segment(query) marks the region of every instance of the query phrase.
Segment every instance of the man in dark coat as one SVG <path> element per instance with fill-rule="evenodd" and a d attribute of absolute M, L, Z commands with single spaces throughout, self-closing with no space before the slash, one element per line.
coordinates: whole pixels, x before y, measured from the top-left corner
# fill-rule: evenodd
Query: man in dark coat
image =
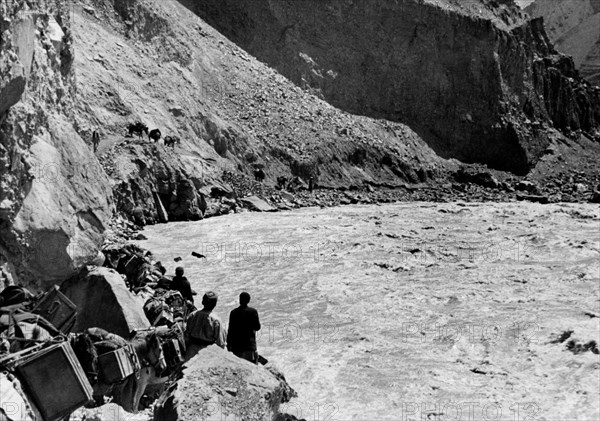
<path fill-rule="evenodd" d="M 239 297 L 240 306 L 230 312 L 227 340 L 227 346 L 229 351 L 233 352 L 236 356 L 247 360 L 255 364 L 258 362 L 258 357 L 255 332 L 261 329 L 261 327 L 257 310 L 248 306 L 250 299 L 250 295 L 246 292 L 242 292 Z"/>
<path fill-rule="evenodd" d="M 179 291 L 184 299 L 191 302 L 193 305 L 194 301 L 191 286 L 189 281 L 184 275 L 184 267 L 177 267 L 175 271 L 175 275 L 170 285 L 170 289 L 173 290 Z"/>

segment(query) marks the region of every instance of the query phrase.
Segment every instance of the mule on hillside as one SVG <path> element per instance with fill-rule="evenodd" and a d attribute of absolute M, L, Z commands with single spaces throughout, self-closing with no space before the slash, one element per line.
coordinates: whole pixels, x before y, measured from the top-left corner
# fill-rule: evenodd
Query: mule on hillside
<path fill-rule="evenodd" d="M 149 139 L 150 140 L 154 140 L 152 141 L 157 142 L 159 141 L 161 137 L 161 133 L 159 129 L 154 129 L 150 131 L 148 135 Z"/>
<path fill-rule="evenodd" d="M 164 138 L 164 142 L 165 146 L 171 146 L 173 149 L 175 146 L 175 144 L 180 144 L 181 142 L 180 138 L 177 136 L 167 136 Z"/>
<path fill-rule="evenodd" d="M 148 134 L 148 128 L 144 123 L 137 121 L 139 122 L 133 123 L 128 125 L 128 129 L 129 137 L 133 137 L 134 133 L 138 135 L 139 136 L 137 137 L 141 139 L 144 132 L 147 136 Z"/>

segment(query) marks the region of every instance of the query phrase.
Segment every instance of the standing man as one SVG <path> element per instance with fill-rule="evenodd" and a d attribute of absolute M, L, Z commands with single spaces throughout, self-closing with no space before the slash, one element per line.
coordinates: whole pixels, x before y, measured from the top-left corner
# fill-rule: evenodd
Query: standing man
<path fill-rule="evenodd" d="M 184 276 L 184 268 L 180 266 L 175 269 L 175 275 L 170 285 L 170 289 L 173 290 L 179 291 L 184 299 L 191 302 L 193 305 L 194 301 L 190 281 Z"/>
<path fill-rule="evenodd" d="M 248 306 L 250 299 L 250 294 L 246 292 L 242 292 L 239 297 L 240 306 L 231 311 L 229 321 L 229 329 L 227 338 L 228 350 L 232 352 L 239 357 L 247 360 L 255 364 L 258 362 L 258 357 L 255 332 L 261 329 L 258 313 L 256 309 Z"/>
<path fill-rule="evenodd" d="M 218 298 L 214 292 L 210 291 L 204 294 L 202 301 L 203 309 L 194 311 L 190 314 L 186 321 L 185 337 L 186 341 L 186 362 L 194 356 L 202 349 L 213 344 L 225 348 L 226 332 L 219 318 L 212 312 L 216 306 Z"/>
<path fill-rule="evenodd" d="M 100 138 L 99 136 L 98 129 L 95 129 L 93 132 L 92 136 L 93 148 L 93 152 L 96 153 L 100 142 Z"/>

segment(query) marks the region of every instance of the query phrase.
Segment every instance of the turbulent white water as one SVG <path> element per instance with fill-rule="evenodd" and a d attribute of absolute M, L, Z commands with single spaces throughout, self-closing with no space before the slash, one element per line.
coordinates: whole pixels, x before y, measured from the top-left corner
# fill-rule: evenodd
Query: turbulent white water
<path fill-rule="evenodd" d="M 198 294 L 214 289 L 220 297 L 216 312 L 225 322 L 241 291 L 248 291 L 264 325 L 258 340 L 259 352 L 283 370 L 300 397 L 285 407 L 290 413 L 308 420 L 562 420 L 590 420 L 599 418 L 600 359 L 592 350 L 576 354 L 566 349 L 569 341 L 584 345 L 593 340 L 600 342 L 599 331 L 600 231 L 599 206 L 588 205 L 482 204 L 445 204 L 411 203 L 381 206 L 354 206 L 326 209 L 311 208 L 272 214 L 244 213 L 191 223 L 173 223 L 146 228 L 141 246 L 151 249 L 171 273 L 181 263 Z M 555 339 L 569 329 L 574 331 L 564 343 Z M 191 257 L 192 250 L 205 255 L 206 259 Z"/>

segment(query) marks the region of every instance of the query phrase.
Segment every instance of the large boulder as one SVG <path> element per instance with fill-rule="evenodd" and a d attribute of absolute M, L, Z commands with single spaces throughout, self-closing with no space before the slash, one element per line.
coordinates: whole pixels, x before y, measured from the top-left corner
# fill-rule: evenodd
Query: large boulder
<path fill-rule="evenodd" d="M 128 338 L 132 330 L 148 329 L 149 323 L 143 311 L 143 299 L 136 296 L 129 291 L 121 275 L 114 270 L 102 267 L 87 267 L 78 275 L 64 282 L 61 286 L 61 290 L 77 307 L 77 319 L 73 331 L 80 332 L 90 327 L 98 327 L 123 337 Z"/>
<path fill-rule="evenodd" d="M 249 209 L 254 211 L 263 212 L 270 212 L 278 210 L 272 206 L 262 199 L 256 196 L 250 196 L 241 199 L 242 204 Z"/>
<path fill-rule="evenodd" d="M 237 357 L 215 345 L 202 350 L 186 364 L 181 379 L 168 388 L 159 399 L 155 408 L 154 419 L 164 421 L 185 421 L 195 419 L 211 420 L 242 419 L 247 421 L 276 419 L 279 414 L 279 406 L 297 395 L 287 383 L 282 375 L 274 369 L 255 365 Z"/>

